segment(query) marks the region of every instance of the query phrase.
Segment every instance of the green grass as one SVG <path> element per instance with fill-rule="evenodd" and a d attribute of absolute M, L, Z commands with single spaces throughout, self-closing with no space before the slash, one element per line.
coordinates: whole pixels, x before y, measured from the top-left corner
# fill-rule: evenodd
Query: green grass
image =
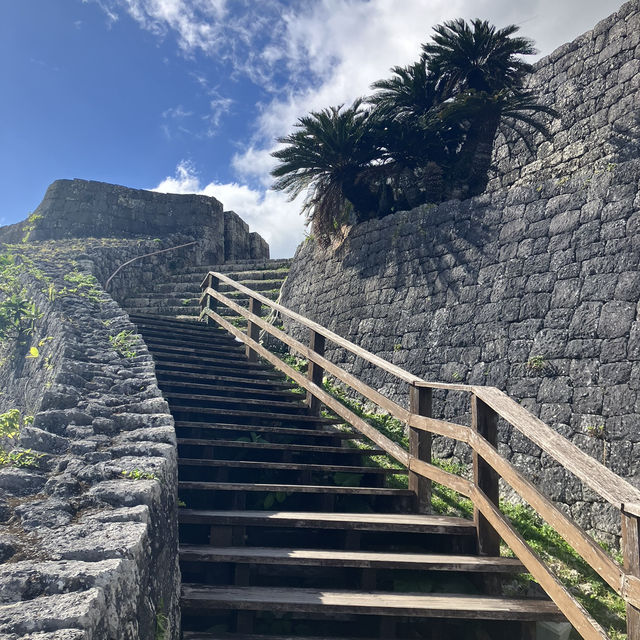
<path fill-rule="evenodd" d="M 136 351 L 133 349 L 137 341 L 137 337 L 132 330 L 128 331 L 123 330 L 117 334 L 109 336 L 109 341 L 113 349 L 122 357 L 130 359 L 136 357 Z"/>
<path fill-rule="evenodd" d="M 33 416 L 22 416 L 18 409 L 12 409 L 7 412 L 0 414 L 0 467 L 5 466 L 32 468 L 38 468 L 40 465 L 40 461 L 44 456 L 44 454 L 34 452 L 30 449 L 25 449 L 13 448 L 12 445 L 17 444 L 22 427 L 33 422 Z"/>

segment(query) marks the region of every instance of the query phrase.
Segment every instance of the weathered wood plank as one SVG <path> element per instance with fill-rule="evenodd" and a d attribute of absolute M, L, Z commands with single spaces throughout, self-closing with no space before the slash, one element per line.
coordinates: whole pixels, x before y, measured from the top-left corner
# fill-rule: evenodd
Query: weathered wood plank
<path fill-rule="evenodd" d="M 347 530 L 408 532 L 426 534 L 439 534 L 468 536 L 475 535 L 475 527 L 472 521 L 449 516 L 443 516 L 408 514 L 314 512 L 264 511 L 192 510 L 183 508 L 179 510 L 179 518 L 181 522 L 196 524 L 207 524 L 253 526 L 268 526 L 298 528 L 342 529 Z"/>
<path fill-rule="evenodd" d="M 473 483 L 466 479 L 441 469 L 432 464 L 419 460 L 415 458 L 411 458 L 409 462 L 409 469 L 414 472 L 457 492 L 466 497 L 471 497 L 473 490 Z"/>
<path fill-rule="evenodd" d="M 470 436 L 470 428 L 465 426 L 434 418 L 416 415 L 411 415 L 407 424 L 414 428 L 424 430 L 436 435 L 440 435 L 460 441 L 468 443 Z"/>
<path fill-rule="evenodd" d="M 323 367 L 312 360 L 309 360 L 307 376 L 311 382 L 322 388 L 324 371 Z M 325 346 L 325 337 L 311 329 L 309 340 L 309 349 L 320 356 L 324 356 Z M 307 391 L 306 402 L 312 415 L 320 415 L 321 404 L 318 399 L 309 391 Z"/>
<path fill-rule="evenodd" d="M 474 394 L 471 399 L 472 431 L 481 436 L 494 446 L 497 446 L 497 425 L 498 417 L 495 411 L 479 399 Z M 499 506 L 499 477 L 494 468 L 478 455 L 474 448 L 473 453 L 474 485 L 481 490 L 494 505 Z M 500 556 L 500 536 L 487 520 L 477 506 L 474 506 L 474 520 L 476 524 L 478 535 L 478 549 L 481 555 Z"/>
<path fill-rule="evenodd" d="M 416 507 L 418 513 L 430 513 L 432 486 L 431 480 L 411 469 L 408 480 L 408 487 L 416 494 Z M 431 433 L 423 430 L 419 430 L 409 426 L 409 454 L 420 461 L 431 463 L 432 439 Z M 432 410 L 432 389 L 417 387 L 413 385 L 410 387 L 409 408 L 410 412 L 417 415 L 430 417 Z"/>
<path fill-rule="evenodd" d="M 180 545 L 180 560 L 195 562 L 230 562 L 342 567 L 426 570 L 454 572 L 460 571 L 469 572 L 518 573 L 525 570 L 522 564 L 515 558 L 491 558 L 474 556 L 416 553 L 399 553 L 310 549 L 243 547 L 218 547 L 191 545 Z"/>
<path fill-rule="evenodd" d="M 404 469 L 393 469 L 377 467 L 303 463 L 283 462 L 275 462 L 197 458 L 178 458 L 178 465 L 185 466 L 214 467 L 221 467 L 251 469 L 261 470 L 268 469 L 279 470 L 312 471 L 330 473 L 343 473 L 389 475 L 402 475 L 408 472 Z"/>
<path fill-rule="evenodd" d="M 399 615 L 411 617 L 426 617 L 498 620 L 557 620 L 562 618 L 556 606 L 549 601 L 529 599 L 525 600 L 495 597 L 406 593 L 369 592 L 249 587 L 202 587 L 187 584 L 182 587 L 182 605 L 186 608 L 225 608 L 247 610 L 318 612 L 389 615 Z"/>
<path fill-rule="evenodd" d="M 259 317 L 262 315 L 262 305 L 260 301 L 254 297 L 252 295 L 249 300 L 249 310 L 252 315 Z M 255 342 L 259 341 L 260 327 L 251 321 L 248 321 L 247 333 Z M 258 359 L 258 354 L 248 346 L 246 348 L 246 355 L 250 363 L 256 363 Z"/>
<path fill-rule="evenodd" d="M 275 492 L 292 493 L 350 494 L 355 495 L 390 496 L 405 497 L 413 495 L 411 491 L 403 489 L 322 485 L 314 485 L 271 483 L 245 483 L 178 481 L 178 488 L 184 490 L 217 491 Z"/>
<path fill-rule="evenodd" d="M 313 445 L 290 444 L 280 443 L 261 443 L 243 441 L 197 438 L 177 438 L 177 444 L 204 446 L 214 448 L 218 447 L 235 448 L 249 448 L 267 450 L 274 450 L 317 453 L 322 453 L 371 456 L 382 455 L 386 452 L 381 449 L 362 449 Z"/>
<path fill-rule="evenodd" d="M 584 640 L 609 640 L 603 628 L 589 614 L 575 598 L 569 593 L 526 542 L 522 536 L 515 530 L 498 508 L 481 490 L 474 488 L 472 499 L 474 503 L 481 511 L 483 515 L 523 564 L 567 618 Z"/>
<path fill-rule="evenodd" d="M 223 396 L 215 395 L 215 389 L 213 393 L 205 394 L 190 393 L 170 392 L 162 392 L 166 400 L 176 399 L 212 402 L 219 402 L 223 404 L 237 404 L 241 403 L 249 406 L 256 405 L 260 407 L 292 409 L 300 409 L 301 412 L 306 410 L 299 397 L 290 399 L 286 401 L 248 398 L 237 398 L 233 396 Z"/>
<path fill-rule="evenodd" d="M 234 633 L 232 634 L 224 632 L 209 633 L 203 632 L 191 632 L 185 631 L 182 635 L 183 640 L 327 640 L 326 637 L 309 636 L 273 635 L 240 634 Z M 334 638 L 331 640 L 378 640 L 380 639 L 364 638 L 358 636 L 349 638 L 341 637 Z"/>
<path fill-rule="evenodd" d="M 636 516 L 627 514 L 623 512 L 621 521 L 622 547 L 625 571 L 634 576 L 640 576 L 640 522 Z M 627 640 L 640 640 L 640 609 L 632 604 L 628 602 L 626 607 L 627 621 Z"/>
<path fill-rule="evenodd" d="M 335 438 L 345 440 L 358 440 L 363 438 L 362 433 L 338 430 L 286 427 L 278 427 L 261 425 L 241 424 L 234 424 L 211 422 L 183 421 L 178 420 L 175 423 L 176 428 L 191 428 L 209 430 L 249 432 L 308 437 L 329 438 Z"/>
<path fill-rule="evenodd" d="M 187 412 L 197 414 L 232 416 L 244 418 L 270 418 L 275 422 L 297 422 L 302 424 L 323 425 L 329 425 L 342 422 L 335 419 L 292 413 L 263 412 L 259 411 L 228 409 L 224 408 L 192 406 L 172 405 L 172 413 L 179 414 Z"/>

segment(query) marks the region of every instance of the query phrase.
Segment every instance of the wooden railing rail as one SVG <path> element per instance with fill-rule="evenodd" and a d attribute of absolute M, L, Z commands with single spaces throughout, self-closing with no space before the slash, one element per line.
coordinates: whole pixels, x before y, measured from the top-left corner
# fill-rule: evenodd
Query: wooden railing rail
<path fill-rule="evenodd" d="M 202 284 L 201 319 L 213 320 L 245 344 L 250 358 L 262 357 L 274 365 L 307 391 L 307 402 L 314 414 L 324 405 L 354 427 L 409 470 L 409 486 L 416 494 L 419 512 L 430 510 L 431 482 L 437 482 L 470 499 L 473 503 L 479 551 L 487 555 L 499 555 L 500 539 L 507 544 L 584 639 L 608 639 L 605 632 L 535 553 L 499 509 L 499 478 L 511 486 L 548 524 L 552 526 L 627 604 L 627 640 L 640 640 L 640 491 L 589 456 L 496 388 L 471 385 L 430 382 L 413 375 L 354 344 L 329 330 L 217 272 L 209 272 Z M 500 418 L 509 423 L 604 499 L 621 511 L 624 568 L 619 566 L 589 535 L 559 509 L 497 451 L 497 423 Z M 389 439 L 322 388 L 322 378 L 325 371 L 409 426 L 409 452 Z M 324 351 L 327 340 L 409 384 L 410 395 L 407 410 L 325 358 Z M 431 463 L 431 439 L 435 434 L 467 443 L 473 451 L 473 481 L 445 471 Z M 433 418 L 431 412 L 433 388 L 470 393 L 472 423 L 469 427 Z M 261 328 L 309 361 L 307 377 L 291 367 L 257 341 Z M 309 345 L 305 345 L 261 318 L 263 304 L 310 329 Z M 216 312 L 219 302 L 246 319 L 248 326 L 246 334 Z M 221 281 L 249 297 L 249 309 L 238 304 L 217 290 Z"/>

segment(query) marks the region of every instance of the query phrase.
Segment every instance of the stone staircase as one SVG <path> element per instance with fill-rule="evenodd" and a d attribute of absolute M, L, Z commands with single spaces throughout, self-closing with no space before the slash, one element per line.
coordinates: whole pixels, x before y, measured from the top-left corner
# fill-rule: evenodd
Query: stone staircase
<path fill-rule="evenodd" d="M 221 328 L 147 313 L 151 308 L 168 317 L 179 306 L 163 303 L 162 295 L 175 301 L 184 291 L 195 296 L 196 289 L 169 290 L 141 298 L 158 304 L 138 307 L 148 314 L 130 313 L 155 359 L 158 381 L 175 419 L 178 446 L 183 636 L 185 640 L 297 640 L 391 638 L 434 640 L 513 640 L 535 638 L 535 621 L 563 619 L 549 599 L 506 596 L 502 584 L 524 569 L 516 559 L 477 556 L 474 523 L 461 518 L 415 514 L 415 495 L 404 487 L 402 470 L 379 467 L 372 459 L 384 452 L 366 443 L 362 435 L 340 425 L 336 417 L 311 415 L 301 394 L 269 364 L 249 362 L 243 346 Z M 266 268 L 234 272 L 274 293 L 278 268 Z M 186 275 L 171 282 L 181 286 L 188 284 Z"/>
<path fill-rule="evenodd" d="M 237 281 L 271 299 L 277 300 L 281 287 L 287 275 L 291 261 L 290 259 L 265 260 L 229 263 L 221 265 L 196 265 L 177 272 L 164 279 L 162 283 L 154 285 L 150 291 L 139 293 L 122 301 L 122 306 L 131 314 L 152 314 L 158 316 L 193 321 L 198 319 L 199 311 L 200 285 L 206 273 L 212 270 L 223 273 Z M 222 285 L 219 290 L 246 307 L 246 295 L 233 290 L 227 285 Z M 222 313 L 226 312 L 226 307 L 221 307 Z"/>

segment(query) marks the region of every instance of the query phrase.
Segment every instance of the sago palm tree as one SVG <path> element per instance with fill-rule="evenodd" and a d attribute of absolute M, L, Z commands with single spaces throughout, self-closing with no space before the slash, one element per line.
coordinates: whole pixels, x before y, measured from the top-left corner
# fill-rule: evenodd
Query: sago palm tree
<path fill-rule="evenodd" d="M 493 147 L 496 134 L 499 129 L 510 140 L 522 140 L 531 154 L 535 153 L 531 133 L 538 132 L 548 139 L 551 134 L 545 123 L 539 118 L 540 113 L 557 118 L 557 111 L 538 102 L 536 95 L 531 91 L 505 89 L 492 94 L 470 90 L 465 91 L 447 103 L 440 113 L 443 123 L 451 122 L 453 126 L 463 123 L 467 128 L 454 165 L 450 168 L 449 195 L 460 197 L 477 195 L 485 189 L 489 178 Z"/>
<path fill-rule="evenodd" d="M 525 125 L 549 137 L 549 133 L 538 114 L 557 115 L 553 109 L 539 103 L 533 93 L 522 90 L 524 79 L 533 67 L 520 57 L 536 53 L 531 39 L 513 36 L 519 29 L 515 24 L 499 29 L 483 20 L 476 19 L 468 23 L 461 18 L 434 27 L 433 42 L 423 45 L 423 52 L 429 67 L 438 70 L 437 87 L 447 101 L 440 116 L 444 122 L 462 124 L 466 130 L 464 141 L 458 151 L 458 157 L 451 174 L 453 191 L 459 196 L 475 195 L 483 191 L 488 181 L 494 139 L 499 127 L 510 128 L 530 146 L 530 131 L 520 125 Z"/>
<path fill-rule="evenodd" d="M 291 200 L 304 193 L 303 210 L 320 242 L 326 244 L 330 235 L 346 223 L 354 212 L 366 211 L 377 206 L 373 195 L 360 178 L 363 171 L 372 166 L 379 154 L 375 147 L 372 132 L 373 124 L 370 113 L 364 108 L 362 99 L 358 99 L 349 107 L 339 106 L 321 110 L 299 119 L 292 134 L 278 139 L 285 146 L 271 154 L 281 162 L 271 173 L 276 179 L 273 188 L 288 193 Z"/>
<path fill-rule="evenodd" d="M 475 19 L 468 23 L 463 19 L 455 19 L 434 27 L 433 41 L 422 45 L 423 51 L 428 60 L 429 68 L 437 71 L 439 87 L 446 96 L 466 90 L 491 93 L 507 89 L 521 88 L 524 77 L 532 71 L 532 67 L 519 56 L 536 54 L 536 50 L 531 39 L 513 36 L 520 28 L 515 25 L 510 25 L 502 29 L 498 29 L 485 20 Z"/>
<path fill-rule="evenodd" d="M 383 149 L 388 159 L 398 163 L 404 168 L 420 166 L 430 161 L 444 164 L 451 149 L 449 142 L 450 132 L 445 129 L 438 115 L 438 110 L 443 101 L 443 97 L 437 86 L 438 76 L 427 67 L 426 60 L 423 56 L 418 62 L 404 67 L 392 67 L 392 78 L 380 80 L 372 84 L 372 88 L 377 90 L 367 101 L 373 105 L 373 116 L 378 124 L 375 129 L 382 138 L 377 145 Z"/>

